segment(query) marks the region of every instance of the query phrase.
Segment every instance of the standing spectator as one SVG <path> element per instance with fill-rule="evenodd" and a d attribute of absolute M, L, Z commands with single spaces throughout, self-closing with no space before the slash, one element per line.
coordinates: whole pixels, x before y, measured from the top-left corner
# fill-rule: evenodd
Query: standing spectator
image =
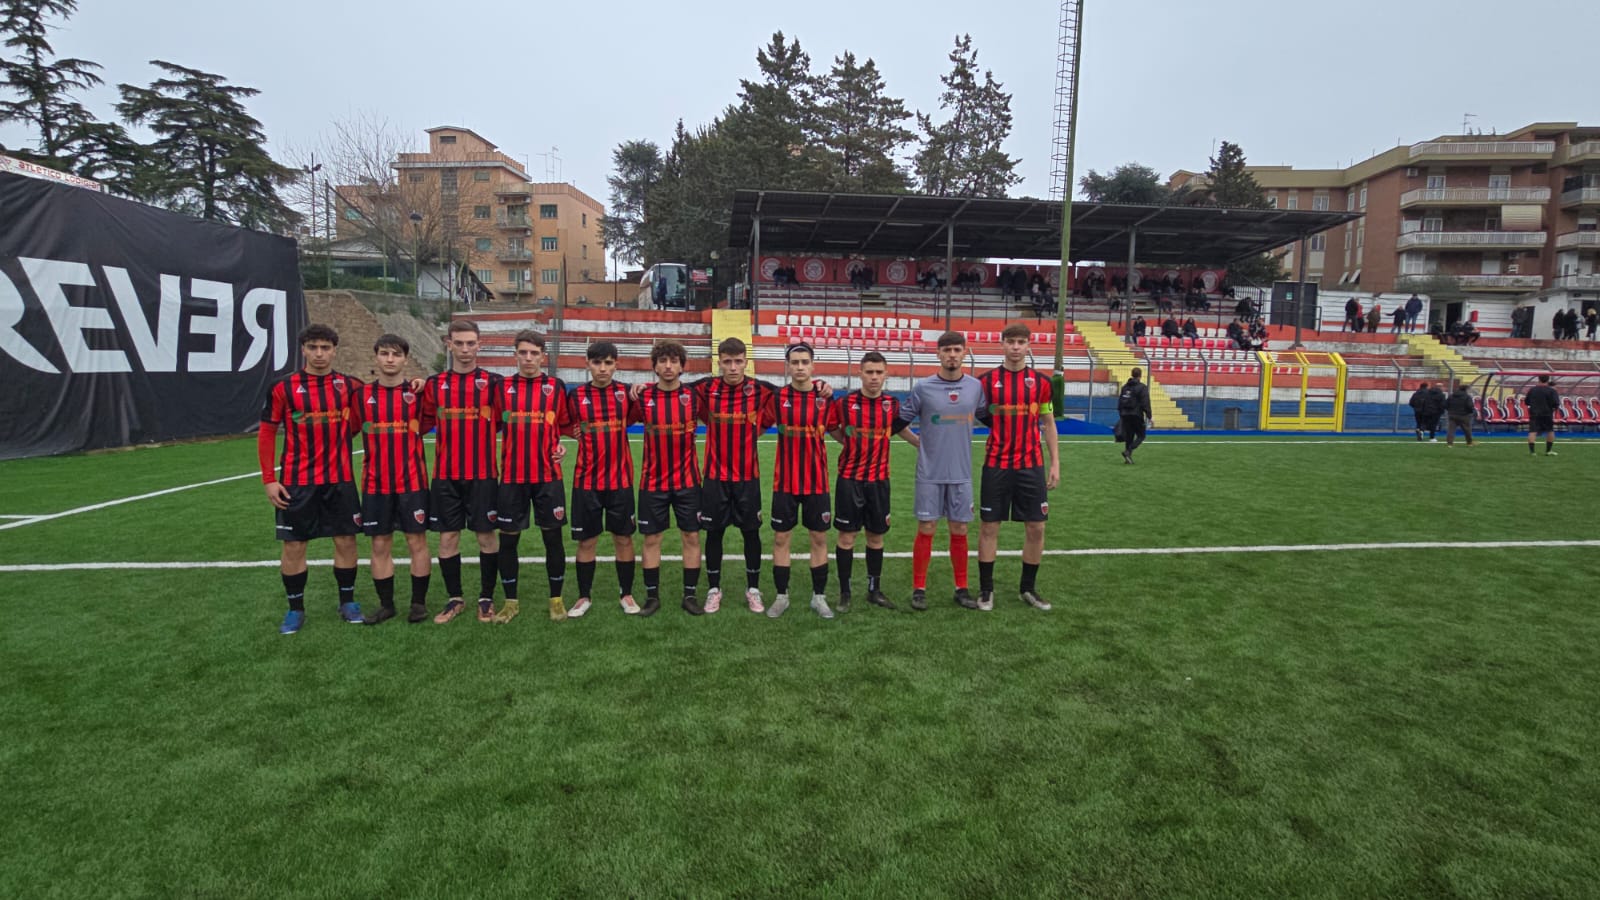
<path fill-rule="evenodd" d="M 1595 307 L 1588 307 L 1585 313 L 1585 321 L 1587 330 L 1586 339 L 1592 342 L 1596 340 L 1597 334 L 1597 330 L 1600 330 L 1600 311 L 1597 311 Z"/>
<path fill-rule="evenodd" d="M 1416 328 L 1417 320 L 1422 309 L 1423 305 L 1419 296 L 1414 292 L 1404 306 L 1406 317 L 1406 328 L 1407 332 L 1414 332 Z"/>
<path fill-rule="evenodd" d="M 1422 433 L 1427 426 L 1428 418 L 1427 410 L 1430 384 L 1424 381 L 1419 383 L 1418 387 L 1409 400 L 1409 405 L 1412 409 L 1414 414 L 1416 439 L 1419 443 L 1423 440 Z"/>
<path fill-rule="evenodd" d="M 1350 331 L 1359 332 L 1360 328 L 1360 324 L 1361 308 L 1359 302 L 1352 296 L 1345 305 L 1345 330 Z"/>
<path fill-rule="evenodd" d="M 1475 411 L 1473 397 L 1465 383 L 1457 382 L 1453 391 L 1448 399 L 1446 409 L 1448 416 L 1446 439 L 1447 446 L 1453 447 L 1455 433 L 1458 428 L 1464 433 L 1467 448 L 1475 445 L 1472 428 Z"/>
<path fill-rule="evenodd" d="M 1367 332 L 1376 334 L 1381 326 L 1382 319 L 1381 304 L 1375 300 L 1371 308 L 1367 314 Z"/>
<path fill-rule="evenodd" d="M 1393 320 L 1392 333 L 1398 334 L 1404 329 L 1406 320 L 1405 310 L 1403 306 L 1397 306 L 1392 315 Z"/>
<path fill-rule="evenodd" d="M 1133 464 L 1132 454 L 1145 439 L 1147 420 L 1153 426 L 1153 420 L 1148 389 L 1141 381 L 1142 371 L 1136 366 L 1131 372 L 1129 380 L 1124 384 L 1118 399 L 1118 410 L 1124 448 L 1122 455 L 1126 464 Z"/>
<path fill-rule="evenodd" d="M 1558 310 L 1553 314 L 1551 322 L 1551 338 L 1554 340 L 1561 340 L 1564 334 L 1565 322 L 1565 318 L 1564 311 Z"/>
<path fill-rule="evenodd" d="M 1560 397 L 1556 391 L 1549 383 L 1549 374 L 1540 374 L 1537 385 L 1528 391 L 1525 398 L 1529 413 L 1528 449 L 1530 456 L 1535 454 L 1536 437 L 1542 435 L 1545 439 L 1545 450 L 1547 456 L 1559 455 L 1553 450 L 1554 436 L 1554 414 L 1560 405 Z"/>
<path fill-rule="evenodd" d="M 1574 341 L 1579 340 L 1580 324 L 1580 318 L 1577 309 L 1568 309 L 1566 318 L 1567 324 L 1567 339 Z"/>
<path fill-rule="evenodd" d="M 1429 443 L 1437 443 L 1436 433 L 1441 419 L 1446 409 L 1448 400 L 1442 388 L 1441 383 L 1434 383 L 1429 389 L 1424 407 L 1424 421 L 1423 428 L 1429 432 Z"/>

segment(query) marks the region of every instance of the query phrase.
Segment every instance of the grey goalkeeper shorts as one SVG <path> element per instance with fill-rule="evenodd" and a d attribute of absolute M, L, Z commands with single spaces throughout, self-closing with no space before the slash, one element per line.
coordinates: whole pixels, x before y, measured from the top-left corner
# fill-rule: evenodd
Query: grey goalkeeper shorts
<path fill-rule="evenodd" d="M 974 519 L 973 490 L 971 482 L 949 484 L 918 481 L 915 486 L 914 504 L 915 516 L 918 521 L 932 521 L 944 519 L 954 522 L 970 522 Z"/>

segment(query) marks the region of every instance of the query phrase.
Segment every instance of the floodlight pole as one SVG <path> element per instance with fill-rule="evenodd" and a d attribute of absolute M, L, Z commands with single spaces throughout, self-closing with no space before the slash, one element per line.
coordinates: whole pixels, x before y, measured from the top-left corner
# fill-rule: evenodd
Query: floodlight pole
<path fill-rule="evenodd" d="M 1137 226 L 1131 226 L 1129 230 L 1128 247 L 1128 257 L 1124 280 L 1125 287 L 1124 294 L 1124 323 L 1125 327 L 1124 336 L 1125 340 L 1132 336 L 1131 326 L 1133 315 L 1133 295 L 1132 274 L 1136 264 Z"/>
<path fill-rule="evenodd" d="M 952 330 L 953 309 L 953 287 L 954 283 L 953 260 L 953 235 L 954 217 L 947 222 L 946 231 L 947 236 L 946 247 L 946 274 L 944 290 L 946 309 L 945 328 L 946 332 Z M 938 282 L 935 278 L 935 290 L 939 289 Z"/>
<path fill-rule="evenodd" d="M 1305 349 L 1302 342 L 1303 312 L 1303 306 L 1305 299 L 1307 261 L 1306 256 L 1307 243 L 1306 236 L 1302 234 L 1298 247 L 1296 299 L 1294 307 L 1295 325 L 1295 338 L 1291 349 L 1298 351 Z"/>
<path fill-rule="evenodd" d="M 1067 311 L 1066 293 L 1069 289 L 1071 257 L 1072 198 L 1074 181 L 1074 154 L 1078 97 L 1078 78 L 1081 56 L 1081 43 L 1083 12 L 1083 0 L 1077 0 L 1071 12 L 1072 21 L 1072 48 L 1068 74 L 1070 81 L 1067 115 L 1067 143 L 1065 148 L 1064 171 L 1062 186 L 1062 216 L 1060 258 L 1057 283 L 1057 313 L 1052 388 L 1055 415 L 1059 418 L 1065 416 L 1065 397 L 1064 351 Z M 1094 394 L 1090 384 L 1090 398 Z"/>

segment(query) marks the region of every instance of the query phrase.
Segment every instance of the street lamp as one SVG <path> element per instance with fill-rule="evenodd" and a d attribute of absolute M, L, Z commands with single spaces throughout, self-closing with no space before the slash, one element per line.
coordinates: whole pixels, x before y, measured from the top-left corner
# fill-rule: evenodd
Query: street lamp
<path fill-rule="evenodd" d="M 322 164 L 316 163 L 313 155 L 310 165 L 303 166 L 302 170 L 310 179 L 310 220 L 309 237 L 314 240 L 317 223 L 317 217 L 316 202 L 317 196 L 316 173 L 322 169 Z"/>
<path fill-rule="evenodd" d="M 413 211 L 408 215 L 413 229 L 413 267 L 414 289 L 415 296 L 420 299 L 421 295 L 419 247 L 420 243 L 420 228 L 423 218 L 419 212 Z"/>

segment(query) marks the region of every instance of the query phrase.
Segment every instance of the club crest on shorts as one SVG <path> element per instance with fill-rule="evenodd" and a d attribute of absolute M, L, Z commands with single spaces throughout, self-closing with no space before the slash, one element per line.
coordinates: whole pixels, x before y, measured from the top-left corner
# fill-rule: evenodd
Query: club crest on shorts
<path fill-rule="evenodd" d="M 419 524 L 424 524 L 426 520 L 426 512 L 422 509 L 416 509 L 412 511 L 412 516 L 415 522 Z"/>
<path fill-rule="evenodd" d="M 1049 502 L 1041 502 L 1040 506 L 1040 510 L 1041 514 L 1048 514 L 1049 510 Z"/>
<path fill-rule="evenodd" d="M 832 523 L 832 513 L 825 511 L 822 514 L 821 519 L 824 524 Z"/>
<path fill-rule="evenodd" d="M 559 521 L 564 520 L 565 514 L 565 510 L 564 506 L 556 506 L 552 511 L 552 517 Z"/>
<path fill-rule="evenodd" d="M 362 517 L 360 513 L 356 513 L 352 515 L 353 522 L 359 527 L 362 526 L 363 522 Z"/>

